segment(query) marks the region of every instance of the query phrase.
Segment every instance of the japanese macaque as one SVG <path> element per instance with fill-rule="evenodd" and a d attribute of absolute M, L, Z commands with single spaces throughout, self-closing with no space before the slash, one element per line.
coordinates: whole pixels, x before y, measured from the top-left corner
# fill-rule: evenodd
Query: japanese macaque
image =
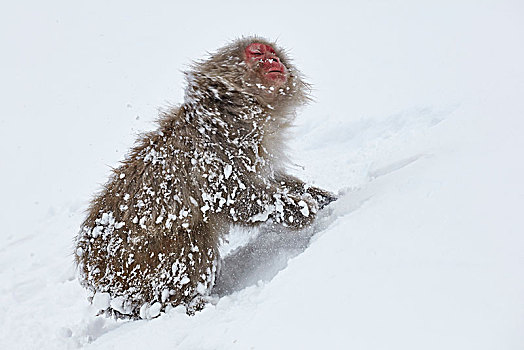
<path fill-rule="evenodd" d="M 190 314 L 202 308 L 213 286 L 219 265 L 219 244 L 232 223 L 251 226 L 270 220 L 284 226 L 300 229 L 313 221 L 318 210 L 336 198 L 332 193 L 307 185 L 286 173 L 285 141 L 288 128 L 292 125 L 296 108 L 307 102 L 309 87 L 284 53 L 272 43 L 257 37 L 235 40 L 205 60 L 194 63 L 191 70 L 186 73 L 187 85 L 183 104 L 160 115 L 158 130 L 142 136 L 119 167 L 115 169 L 101 192 L 93 200 L 76 239 L 75 256 L 81 284 L 88 289 L 102 313 L 116 317 L 139 318 L 154 318 L 167 308 L 183 305 Z"/>

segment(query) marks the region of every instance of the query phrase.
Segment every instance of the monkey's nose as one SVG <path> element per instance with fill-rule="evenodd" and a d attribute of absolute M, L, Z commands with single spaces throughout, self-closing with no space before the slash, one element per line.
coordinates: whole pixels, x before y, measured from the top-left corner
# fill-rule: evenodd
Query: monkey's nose
<path fill-rule="evenodd" d="M 277 55 L 271 52 L 265 52 L 263 56 L 264 60 L 274 60 L 279 61 L 279 59 Z"/>

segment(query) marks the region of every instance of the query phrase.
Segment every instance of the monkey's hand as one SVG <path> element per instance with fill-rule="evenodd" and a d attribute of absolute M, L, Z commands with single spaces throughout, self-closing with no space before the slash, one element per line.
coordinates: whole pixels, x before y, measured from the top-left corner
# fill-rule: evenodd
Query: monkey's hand
<path fill-rule="evenodd" d="M 316 201 L 308 194 L 300 196 L 299 195 L 281 194 L 275 194 L 274 196 L 275 200 L 274 220 L 286 226 L 296 228 L 301 228 L 307 226 L 313 222 L 319 207 Z"/>
<path fill-rule="evenodd" d="M 336 195 L 328 191 L 321 189 L 317 187 L 307 185 L 304 182 L 293 176 L 285 174 L 278 174 L 275 180 L 276 184 L 284 191 L 291 194 L 298 196 L 310 195 L 318 204 L 318 208 L 321 209 L 328 205 L 330 203 L 338 199 Z"/>
<path fill-rule="evenodd" d="M 336 195 L 328 191 L 315 187 L 308 187 L 305 191 L 313 197 L 313 198 L 318 204 L 319 209 L 323 209 L 326 206 L 332 202 L 337 200 L 338 198 Z"/>

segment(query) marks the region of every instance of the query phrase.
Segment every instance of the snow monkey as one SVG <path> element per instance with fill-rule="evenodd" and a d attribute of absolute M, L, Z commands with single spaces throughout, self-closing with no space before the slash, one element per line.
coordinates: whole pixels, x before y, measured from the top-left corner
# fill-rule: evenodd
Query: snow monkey
<path fill-rule="evenodd" d="M 336 198 L 332 193 L 307 185 L 286 173 L 285 141 L 288 128 L 292 125 L 296 108 L 308 101 L 309 88 L 283 51 L 274 44 L 256 36 L 237 40 L 222 48 L 205 60 L 196 62 L 185 75 L 187 82 L 183 104 L 161 114 L 157 130 L 141 136 L 119 167 L 113 170 L 110 178 L 100 193 L 93 199 L 75 243 L 75 256 L 81 283 L 89 291 L 103 314 L 126 318 L 151 318 L 172 307 L 183 305 L 190 315 L 202 308 L 212 288 L 219 265 L 219 242 L 233 224 L 252 226 L 267 221 L 298 229 L 310 224 L 318 210 Z"/>

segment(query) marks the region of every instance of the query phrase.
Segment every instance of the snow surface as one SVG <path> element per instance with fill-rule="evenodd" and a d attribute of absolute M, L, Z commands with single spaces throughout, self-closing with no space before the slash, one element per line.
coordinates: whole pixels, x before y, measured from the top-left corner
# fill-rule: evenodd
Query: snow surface
<path fill-rule="evenodd" d="M 261 7 L 238 3 L 163 3 L 27 1 L 0 5 L 0 97 L 0 181 L 0 349 L 54 349 L 84 347 L 94 349 L 174 348 L 190 349 L 524 349 L 524 136 L 524 6 L 521 1 L 347 2 L 267 2 Z M 261 281 L 222 297 L 191 318 L 178 307 L 150 321 L 124 322 L 98 317 L 75 278 L 72 243 L 92 194 L 106 181 L 110 168 L 123 158 L 138 132 L 152 129 L 157 108 L 180 102 L 183 97 L 183 69 L 193 60 L 243 34 L 257 34 L 275 39 L 290 50 L 295 62 L 315 86 L 315 102 L 300 112 L 292 143 L 295 175 L 343 195 L 321 216 L 310 245 L 293 250 L 283 249 L 272 258 L 280 261 L 271 273 L 260 272 Z M 234 230 L 230 244 L 246 244 L 249 232 Z"/>

